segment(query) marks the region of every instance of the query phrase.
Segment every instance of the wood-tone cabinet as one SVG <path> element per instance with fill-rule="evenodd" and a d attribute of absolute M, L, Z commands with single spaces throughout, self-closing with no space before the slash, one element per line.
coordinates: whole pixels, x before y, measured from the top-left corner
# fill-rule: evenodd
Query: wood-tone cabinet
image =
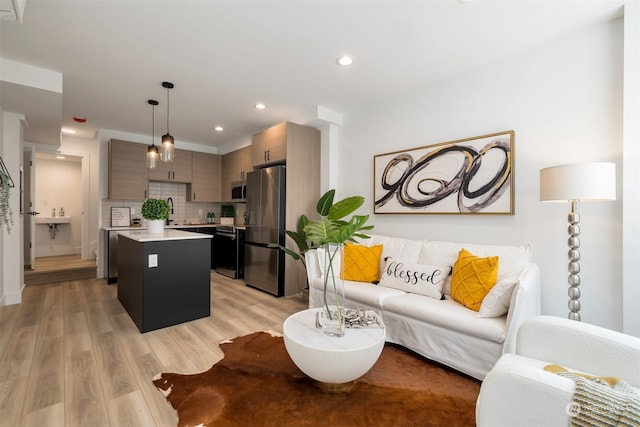
<path fill-rule="evenodd" d="M 159 161 L 157 167 L 149 170 L 148 175 L 149 181 L 177 182 L 184 183 L 191 183 L 192 179 L 192 165 L 193 151 L 175 149 L 175 157 L 173 162 L 165 162 Z"/>
<path fill-rule="evenodd" d="M 187 200 L 195 202 L 218 202 L 222 200 L 221 195 L 221 156 L 213 154 L 194 152 L 192 162 L 193 167 L 191 184 L 188 187 Z"/>
<path fill-rule="evenodd" d="M 252 137 L 252 158 L 253 166 L 260 166 L 277 163 L 286 163 L 286 186 L 285 229 L 295 230 L 299 217 L 304 214 L 311 218 L 317 218 L 316 205 L 320 195 L 320 166 L 321 150 L 320 131 L 314 128 L 289 122 L 285 122 L 257 133 Z M 286 255 L 285 260 L 285 297 L 301 292 L 306 282 L 306 272 L 302 263 Z M 286 244 L 291 250 L 296 250 L 295 244 L 287 237 Z"/>
<path fill-rule="evenodd" d="M 122 200 L 141 200 L 146 198 L 148 193 L 148 171 L 146 164 L 147 145 L 120 140 L 112 139 L 109 143 L 109 163 L 108 186 L 108 195 L 109 199 Z"/>
<path fill-rule="evenodd" d="M 300 126 L 289 122 L 284 122 L 280 124 L 264 130 L 257 133 L 252 136 L 252 165 L 255 167 L 261 167 L 272 164 L 285 163 L 287 156 L 287 141 L 290 136 L 289 130 L 293 125 Z"/>
<path fill-rule="evenodd" d="M 231 184 L 237 181 L 246 180 L 246 173 L 252 170 L 252 146 L 248 146 L 223 155 L 222 158 L 222 183 L 221 187 L 222 193 L 221 201 L 227 201 L 231 200 Z"/>

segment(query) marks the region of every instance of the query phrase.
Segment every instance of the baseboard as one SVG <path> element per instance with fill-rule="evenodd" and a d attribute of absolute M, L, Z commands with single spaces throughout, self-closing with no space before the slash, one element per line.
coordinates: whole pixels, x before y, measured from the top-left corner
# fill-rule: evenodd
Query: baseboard
<path fill-rule="evenodd" d="M 20 291 L 18 292 L 11 293 L 0 296 L 0 306 L 19 304 L 22 302 L 22 292 L 24 288 L 24 283 L 21 287 Z"/>

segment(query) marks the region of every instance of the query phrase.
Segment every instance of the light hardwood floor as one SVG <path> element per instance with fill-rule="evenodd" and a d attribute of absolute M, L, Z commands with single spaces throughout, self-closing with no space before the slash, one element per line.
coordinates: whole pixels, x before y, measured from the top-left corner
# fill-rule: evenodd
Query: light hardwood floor
<path fill-rule="evenodd" d="M 198 373 L 208 369 L 223 356 L 217 344 L 222 340 L 262 330 L 282 331 L 282 321 L 291 314 L 307 307 L 307 301 L 300 295 L 284 298 L 274 297 L 212 272 L 211 279 L 211 317 L 141 334 L 116 298 L 117 285 L 108 285 L 100 278 L 25 287 L 22 304 L 0 307 L 0 426 L 137 426 L 175 426 L 177 422 L 175 412 L 151 382 L 153 377 L 161 372 Z"/>
<path fill-rule="evenodd" d="M 33 271 L 54 271 L 77 268 L 90 267 L 96 267 L 96 259 L 82 260 L 80 254 L 75 254 L 73 255 L 66 255 L 43 257 L 37 257 L 34 264 Z"/>

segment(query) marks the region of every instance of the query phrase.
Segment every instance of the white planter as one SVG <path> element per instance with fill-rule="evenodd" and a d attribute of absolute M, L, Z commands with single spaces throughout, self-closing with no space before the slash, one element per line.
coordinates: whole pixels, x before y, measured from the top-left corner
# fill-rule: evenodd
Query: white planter
<path fill-rule="evenodd" d="M 164 232 L 165 221 L 163 220 L 148 220 L 148 225 L 147 229 L 148 233 L 153 234 L 160 234 Z"/>

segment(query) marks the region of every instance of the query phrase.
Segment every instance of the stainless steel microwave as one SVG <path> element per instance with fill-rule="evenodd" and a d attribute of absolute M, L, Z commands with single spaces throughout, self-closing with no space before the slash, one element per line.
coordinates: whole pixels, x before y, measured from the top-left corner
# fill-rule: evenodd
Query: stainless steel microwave
<path fill-rule="evenodd" d="M 232 182 L 231 187 L 231 200 L 235 202 L 246 202 L 246 181 L 235 181 L 237 182 Z"/>

